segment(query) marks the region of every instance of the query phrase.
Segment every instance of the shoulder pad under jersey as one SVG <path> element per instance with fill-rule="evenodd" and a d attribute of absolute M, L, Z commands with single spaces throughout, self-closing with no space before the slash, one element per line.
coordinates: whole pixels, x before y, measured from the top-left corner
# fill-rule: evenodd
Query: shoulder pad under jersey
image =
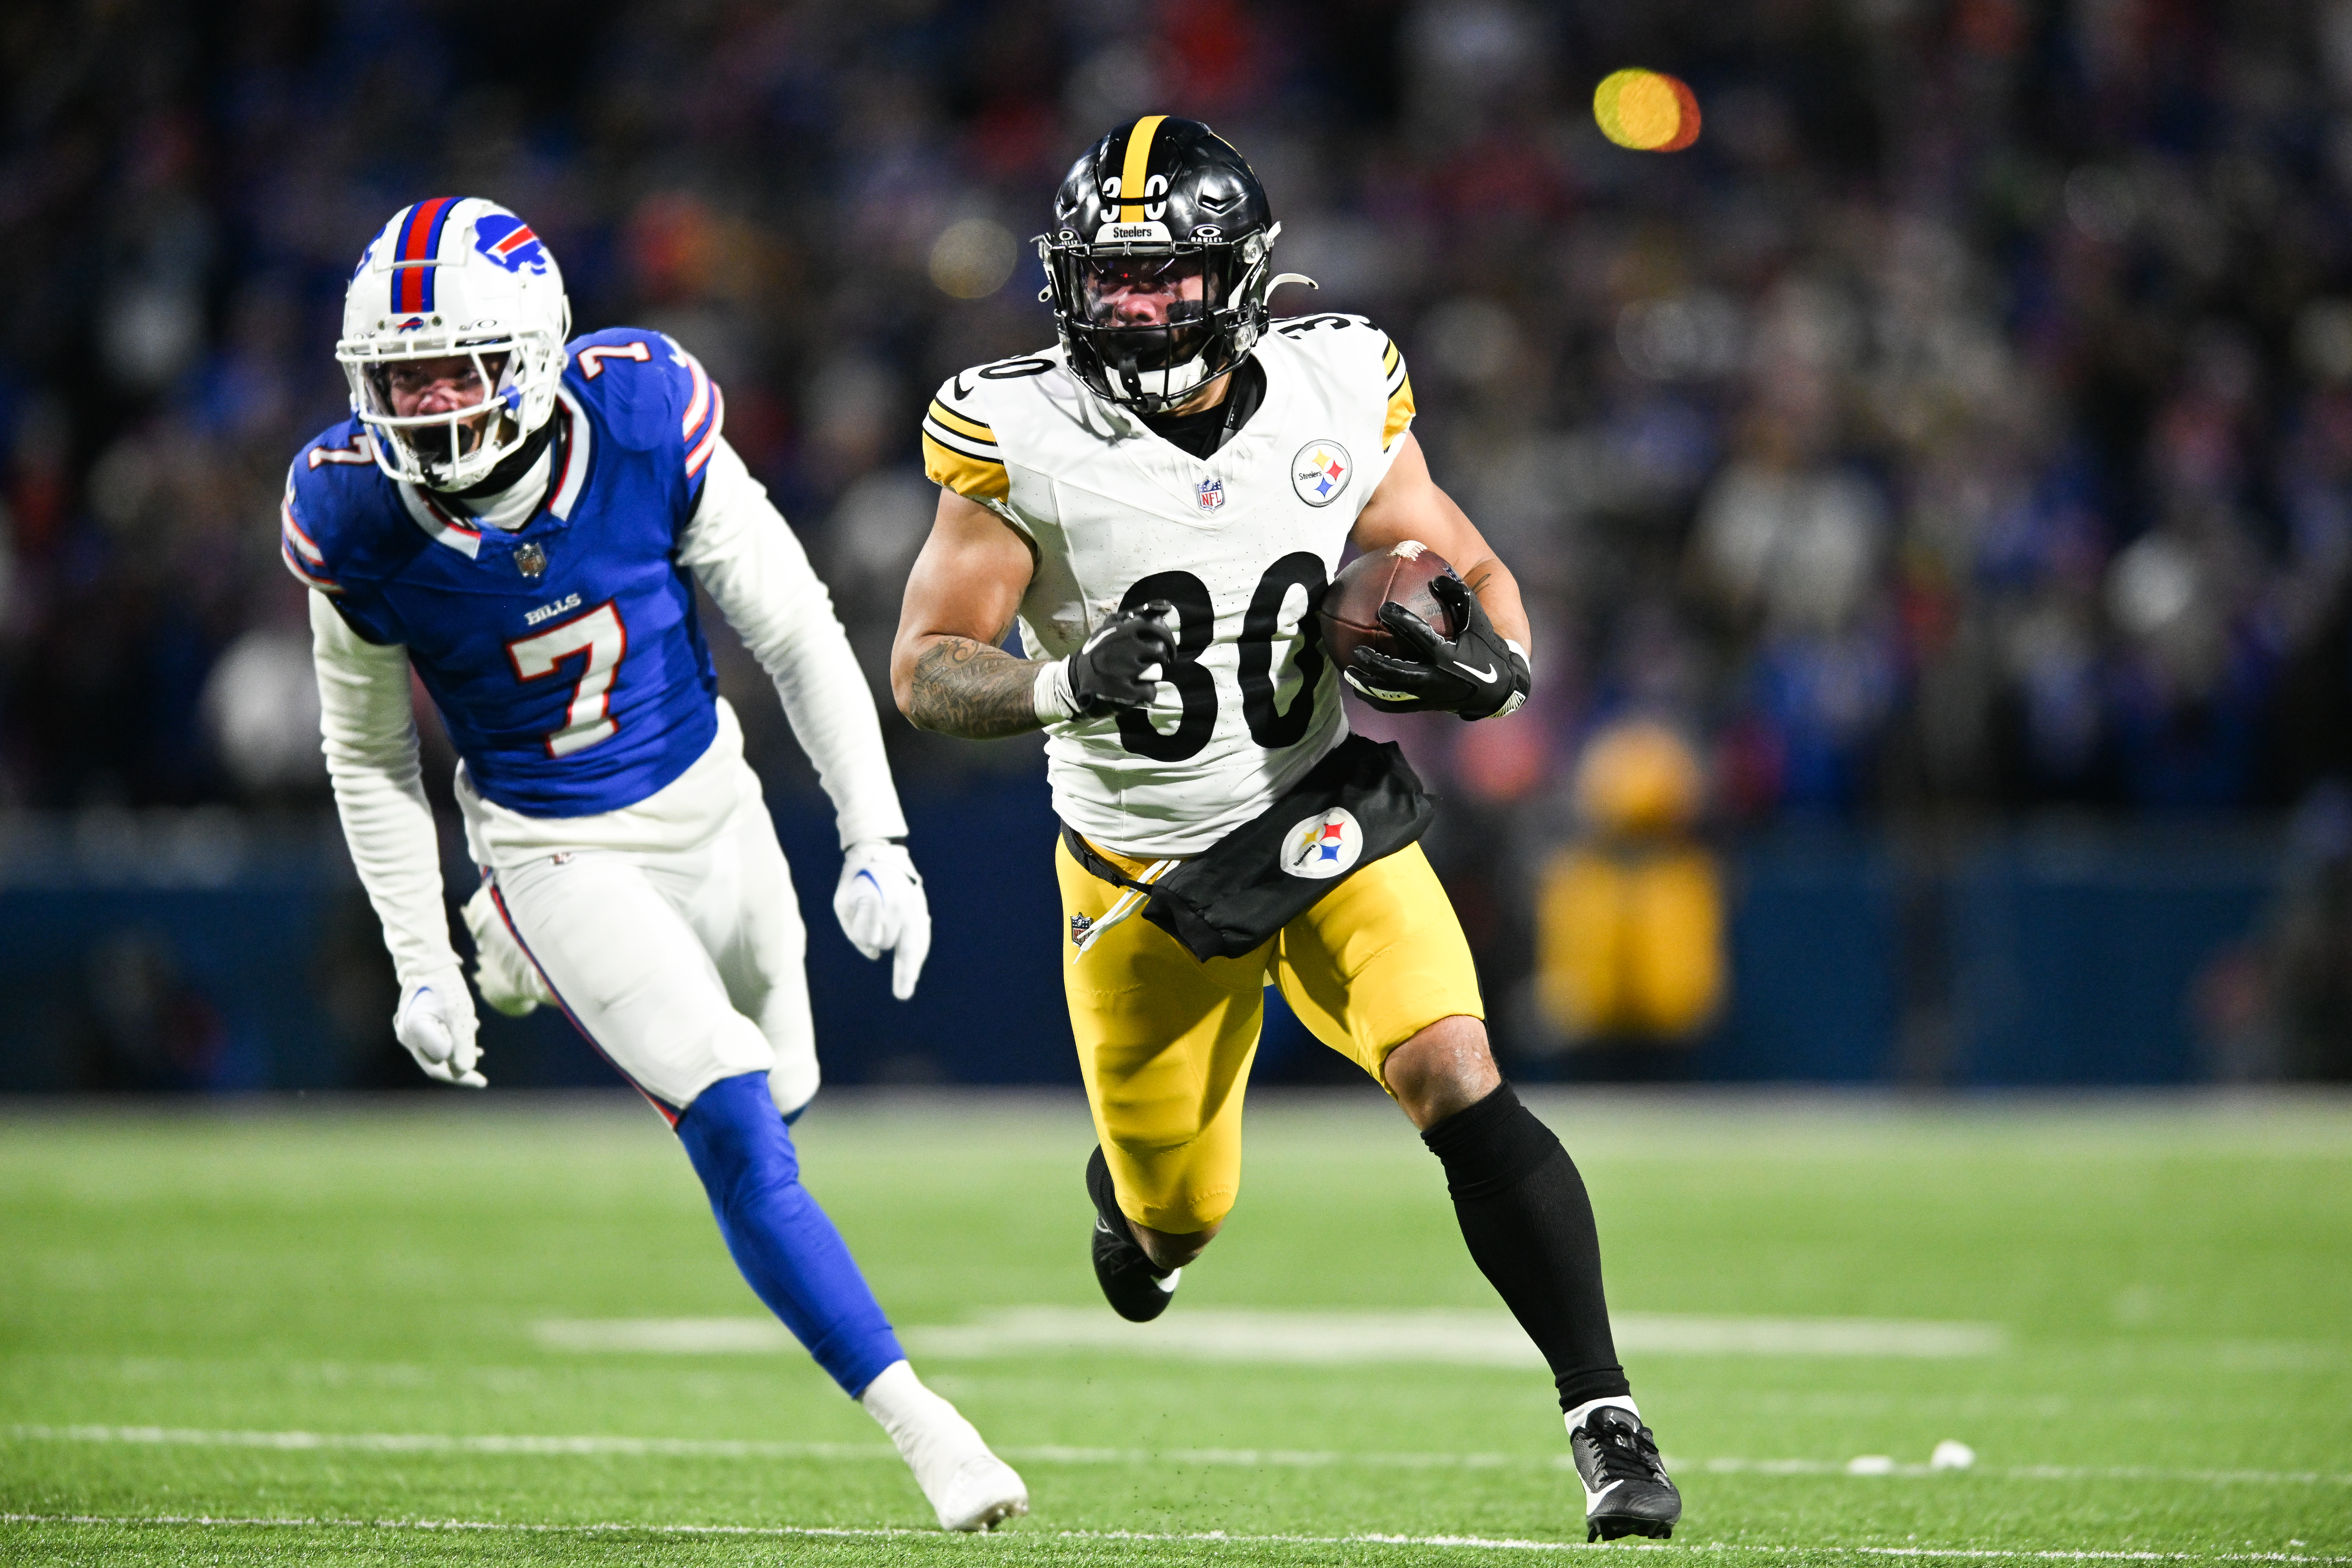
<path fill-rule="evenodd" d="M 697 359 L 665 333 L 635 328 L 615 328 L 580 337 L 567 346 L 568 363 L 563 379 L 564 389 L 595 410 L 607 435 L 624 448 L 650 452 L 674 449 L 689 482 L 698 479 L 721 434 L 724 411 L 723 394 Z"/>
<path fill-rule="evenodd" d="M 372 438 L 356 419 L 349 419 L 320 434 L 299 451 L 289 469 L 280 506 L 281 557 L 297 580 L 312 588 L 339 596 L 346 591 L 341 574 L 365 546 L 366 523 L 376 510 L 382 477 L 370 445 Z"/>
<path fill-rule="evenodd" d="M 1053 361 L 1038 356 L 1021 356 L 961 371 L 940 385 L 922 419 L 920 443 L 926 474 L 933 482 L 982 504 L 1001 508 L 1010 500 L 1010 477 L 987 410 L 988 394 L 994 383 L 1045 374 L 1055 367 Z"/>
<path fill-rule="evenodd" d="M 1387 334 L 1364 317 L 1334 311 L 1276 320 L 1271 330 L 1349 384 L 1361 378 L 1378 380 L 1385 404 L 1381 449 L 1391 450 L 1411 424 L 1416 412 L 1409 374 L 1398 347 Z"/>

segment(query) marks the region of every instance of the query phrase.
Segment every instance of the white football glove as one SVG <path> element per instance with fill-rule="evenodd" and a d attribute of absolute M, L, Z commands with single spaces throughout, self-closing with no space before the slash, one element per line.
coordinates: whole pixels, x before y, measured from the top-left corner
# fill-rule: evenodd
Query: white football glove
<path fill-rule="evenodd" d="M 886 951 L 895 951 L 892 990 L 899 1001 L 911 997 L 930 946 L 931 922 L 922 881 L 904 847 L 891 840 L 864 840 L 848 847 L 833 906 L 845 934 L 864 957 L 876 960 Z"/>
<path fill-rule="evenodd" d="M 462 975 L 454 968 L 430 979 L 404 986 L 394 1021 L 395 1035 L 428 1076 L 444 1082 L 472 1088 L 486 1087 L 486 1079 L 475 1069 L 481 1055 L 476 1041 L 477 1021 Z"/>
<path fill-rule="evenodd" d="M 495 905 L 488 882 L 484 881 L 461 910 L 478 949 L 473 976 L 484 1002 L 507 1016 L 524 1016 L 541 1005 L 557 1001 L 536 966 L 521 948 Z"/>

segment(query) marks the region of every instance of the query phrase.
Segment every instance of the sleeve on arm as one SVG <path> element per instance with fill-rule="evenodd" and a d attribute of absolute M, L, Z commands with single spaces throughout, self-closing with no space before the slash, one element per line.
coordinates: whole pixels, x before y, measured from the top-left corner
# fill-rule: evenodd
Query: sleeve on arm
<path fill-rule="evenodd" d="M 437 832 L 422 786 L 417 742 L 411 707 L 410 665 L 404 647 L 374 645 L 362 638 L 322 593 L 310 596 L 314 662 L 320 700 L 322 745 L 345 837 L 354 866 L 383 928 L 384 939 L 404 987 L 458 967 L 445 911 Z"/>
<path fill-rule="evenodd" d="M 731 447 L 719 438 L 705 468 L 703 490 L 679 554 L 772 679 L 796 739 L 812 761 L 835 807 L 841 845 L 906 835 L 907 827 L 887 761 L 874 699 L 824 585 L 793 533 Z"/>
<path fill-rule="evenodd" d="M 947 386 L 929 405 L 921 427 L 921 447 L 927 476 L 935 483 L 994 510 L 1003 510 L 1010 499 L 1009 473 L 992 426 L 951 405 Z"/>
<path fill-rule="evenodd" d="M 294 470 L 289 469 L 281 503 L 281 556 L 291 574 L 307 586 L 330 595 L 341 595 L 344 590 L 332 575 L 324 552 L 302 524 Z"/>
<path fill-rule="evenodd" d="M 1383 337 L 1382 370 L 1386 391 L 1386 407 L 1382 437 L 1382 451 L 1391 451 L 1412 423 L 1416 412 L 1410 377 L 1400 351 L 1393 342 Z"/>
<path fill-rule="evenodd" d="M 688 383 L 686 405 L 681 418 L 681 438 L 685 452 L 685 468 L 689 483 L 703 476 L 711 457 L 722 440 L 725 398 L 717 382 L 709 376 L 698 359 L 666 337 L 674 358 L 685 367 Z"/>

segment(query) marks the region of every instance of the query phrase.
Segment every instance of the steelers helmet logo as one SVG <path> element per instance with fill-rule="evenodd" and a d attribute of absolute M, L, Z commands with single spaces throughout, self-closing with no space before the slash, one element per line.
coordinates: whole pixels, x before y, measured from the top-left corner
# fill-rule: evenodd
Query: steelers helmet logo
<path fill-rule="evenodd" d="M 1295 824 L 1285 837 L 1281 853 L 1281 868 L 1289 875 L 1307 879 L 1331 879 L 1344 875 L 1357 864 L 1363 851 L 1363 833 L 1358 819 L 1344 807 L 1334 807 Z"/>
<path fill-rule="evenodd" d="M 1292 480 L 1297 496 L 1308 506 L 1321 508 L 1337 500 L 1345 490 L 1353 474 L 1352 459 L 1344 446 L 1333 440 L 1318 439 L 1300 448 L 1292 465 Z"/>

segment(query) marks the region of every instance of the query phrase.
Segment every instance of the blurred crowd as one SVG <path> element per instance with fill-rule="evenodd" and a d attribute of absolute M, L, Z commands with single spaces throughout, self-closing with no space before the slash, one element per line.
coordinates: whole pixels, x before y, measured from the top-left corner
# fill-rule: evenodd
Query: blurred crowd
<path fill-rule="evenodd" d="M 0 185 L 0 805 L 70 807 L 318 796 L 301 592 L 278 563 L 274 509 L 288 457 L 344 405 L 331 347 L 352 260 L 394 209 L 436 192 L 488 195 L 524 214 L 561 260 L 582 329 L 629 322 L 670 331 L 726 384 L 729 435 L 808 541 L 877 684 L 901 583 L 933 509 L 915 445 L 922 401 L 954 369 L 1051 341 L 1028 237 L 1074 154 L 1124 117 L 1160 109 L 1206 119 L 1253 160 L 1284 225 L 1278 260 L 1322 284 L 1278 295 L 1278 309 L 1365 312 L 1404 348 L 1432 466 L 1520 574 L 1537 622 L 1536 699 L 1510 723 L 1399 727 L 1467 820 L 1570 820 L 1572 763 L 1593 734 L 1633 719 L 1680 733 L 1703 768 L 1710 820 L 1976 819 L 2050 806 L 2200 812 L 2304 806 L 2315 855 L 2343 857 L 2339 780 L 2352 758 L 2352 0 L 508 0 L 24 2 L 0 16 L 8 134 Z M 1592 123 L 1593 83 L 1635 63 L 1685 77 L 1706 117 L 1696 146 L 1669 156 L 1613 148 Z M 933 742 L 889 720 L 914 786 L 961 769 L 1034 765 L 1031 748 Z M 795 767 L 772 702 L 740 702 L 767 766 Z"/>

